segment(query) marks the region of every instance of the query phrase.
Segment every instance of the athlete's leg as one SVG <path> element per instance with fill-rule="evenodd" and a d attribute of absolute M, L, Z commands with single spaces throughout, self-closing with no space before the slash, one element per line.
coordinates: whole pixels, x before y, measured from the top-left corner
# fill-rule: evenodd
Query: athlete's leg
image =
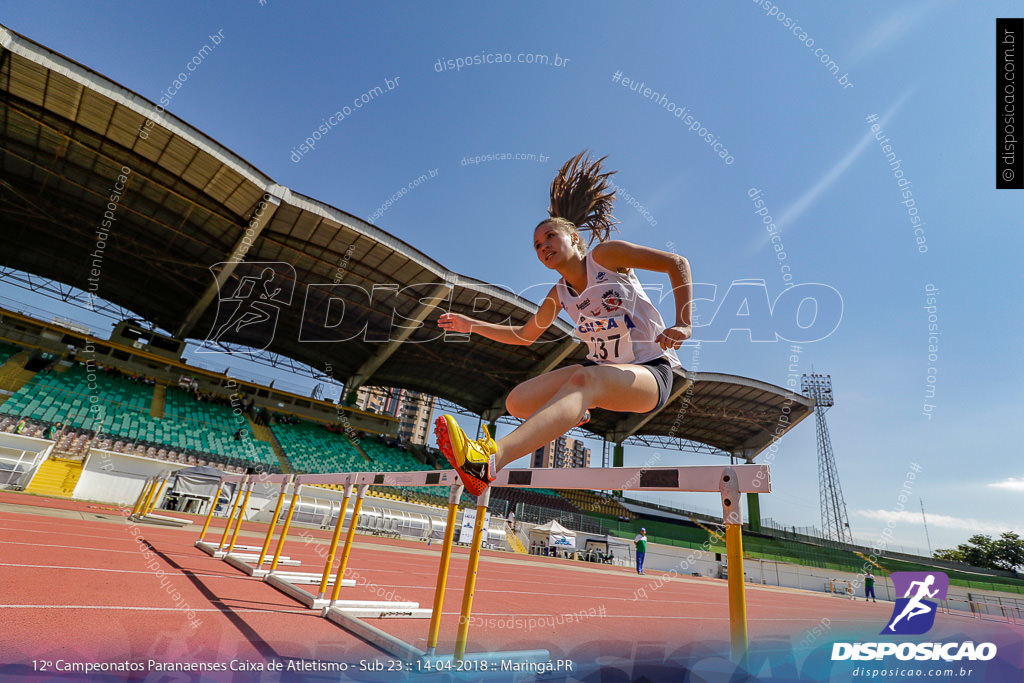
<path fill-rule="evenodd" d="M 581 366 L 575 365 L 561 368 L 551 371 L 530 379 L 520 384 L 511 391 L 506 399 L 506 408 L 512 416 L 525 420 L 536 412 L 567 382 L 569 377 Z"/>
<path fill-rule="evenodd" d="M 612 411 L 642 413 L 652 410 L 657 404 L 659 396 L 658 384 L 652 372 L 647 368 L 635 365 L 574 366 L 571 372 L 563 374 L 564 381 L 543 405 L 514 431 L 498 441 L 495 462 L 498 469 L 539 448 L 562 435 L 578 423 L 587 409 L 595 407 Z"/>

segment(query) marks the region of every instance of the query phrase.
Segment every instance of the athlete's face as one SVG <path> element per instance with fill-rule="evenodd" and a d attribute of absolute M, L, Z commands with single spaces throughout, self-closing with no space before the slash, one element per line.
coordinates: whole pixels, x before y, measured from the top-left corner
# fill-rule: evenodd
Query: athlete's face
<path fill-rule="evenodd" d="M 537 256 L 545 266 L 554 269 L 576 254 L 575 240 L 579 240 L 578 235 L 569 235 L 555 224 L 547 223 L 537 227 L 534 234 L 534 246 Z"/>

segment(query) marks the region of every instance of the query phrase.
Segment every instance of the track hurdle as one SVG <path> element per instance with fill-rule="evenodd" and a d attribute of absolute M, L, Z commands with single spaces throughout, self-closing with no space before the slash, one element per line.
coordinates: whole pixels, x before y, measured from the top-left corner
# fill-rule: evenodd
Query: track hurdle
<path fill-rule="evenodd" d="M 221 485 L 233 483 L 238 485 L 234 487 L 232 498 L 231 510 L 226 519 L 220 542 L 214 545 L 203 540 L 196 541 L 195 546 L 217 559 L 223 558 L 226 554 L 223 549 L 233 526 L 233 521 L 241 499 L 243 489 L 248 480 L 248 475 L 241 476 L 226 476 L 221 479 Z M 210 515 L 212 515 L 217 502 L 215 499 L 211 507 Z"/>
<path fill-rule="evenodd" d="M 267 554 L 288 485 L 293 482 L 294 476 L 289 474 L 265 475 L 251 478 L 242 506 L 243 511 L 256 484 L 269 487 L 280 483 L 280 488 L 274 514 L 268 526 L 262 546 L 236 546 L 235 541 L 239 532 L 243 517 L 241 512 L 232 537 L 232 541 L 223 557 L 224 561 L 247 574 L 261 578 L 271 570 L 261 568 L 267 558 Z M 302 563 L 277 553 L 273 557 L 273 562 L 288 565 L 298 565 Z"/>
<path fill-rule="evenodd" d="M 143 516 L 151 514 L 156 505 L 159 501 L 162 494 L 166 486 L 168 480 L 170 476 L 170 472 L 165 472 L 161 478 L 159 485 L 156 491 L 156 495 L 149 500 L 142 513 Z"/>
<path fill-rule="evenodd" d="M 158 488 L 162 491 L 163 485 L 163 481 L 166 476 L 166 472 L 153 476 L 148 479 L 133 510 L 131 518 L 135 520 L 141 519 L 149 512 Z"/>
<path fill-rule="evenodd" d="M 134 517 L 139 514 L 145 500 L 147 500 L 156 479 L 156 477 L 152 476 L 147 478 L 144 482 L 139 494 L 132 508 L 131 517 Z"/>
<path fill-rule="evenodd" d="M 267 570 L 259 569 L 266 557 L 266 550 L 269 545 L 269 538 L 272 534 L 276 525 L 276 515 L 268 526 L 267 537 L 262 546 L 237 545 L 237 540 L 250 496 L 257 485 L 272 485 L 280 482 L 282 496 L 293 475 L 229 475 L 222 478 L 216 499 L 211 506 L 201 535 L 194 545 L 216 559 L 221 559 L 247 574 L 263 576 Z M 236 484 L 230 511 L 219 543 L 215 544 L 205 541 L 206 532 L 209 527 L 217 501 L 223 488 L 229 484 Z M 301 563 L 290 558 L 275 555 L 274 559 L 286 565 L 296 565 Z M 279 495 L 277 512 L 279 512 L 282 500 Z M 254 568 L 250 563 L 258 560 L 258 567 Z"/>
<path fill-rule="evenodd" d="M 345 579 L 344 575 L 352 548 L 363 502 L 368 488 L 366 484 L 358 486 L 355 502 L 337 572 L 334 579 L 331 594 L 327 598 L 327 592 L 348 504 L 354 485 L 352 474 L 313 474 L 296 476 L 297 486 L 310 485 L 344 484 L 345 495 L 335 526 L 323 570 L 319 573 L 277 572 L 273 568 L 263 579 L 273 587 L 311 609 L 335 610 L 356 617 L 389 617 L 427 618 L 430 610 L 421 610 L 417 602 L 368 600 L 340 600 L 340 592 L 343 587 L 355 587 L 355 579 Z M 290 512 L 295 509 L 298 499 L 297 493 L 292 502 L 279 545 L 280 550 L 285 540 L 290 523 Z M 313 594 L 296 584 L 318 584 L 318 594 Z"/>
<path fill-rule="evenodd" d="M 465 487 L 460 483 L 452 486 L 450 493 L 445 532 L 436 586 L 432 613 L 427 642 L 427 654 L 433 657 L 437 646 L 441 616 L 453 541 L 458 505 Z"/>
<path fill-rule="evenodd" d="M 741 527 L 742 523 L 741 492 L 771 492 L 770 469 L 767 465 L 745 465 L 638 468 L 517 469 L 500 471 L 492 487 L 650 491 L 702 492 L 718 493 L 722 500 L 727 549 L 730 640 L 733 658 L 739 662 L 745 659 L 748 645 Z M 423 651 L 355 618 L 333 618 L 329 607 L 323 615 L 390 654 L 408 661 L 419 659 L 435 665 L 450 661 L 546 661 L 549 657 L 546 651 L 467 653 L 473 601 L 478 570 L 484 518 L 489 502 L 489 489 L 477 500 L 477 516 L 453 655 L 443 656 L 436 655 L 437 637 L 435 633 L 443 597 L 436 594 L 428 640 L 429 651 Z M 429 486 L 457 484 L 454 471 L 429 472 L 359 473 L 348 475 L 348 480 L 357 485 L 400 486 Z M 443 552 L 449 552 L 453 541 L 454 515 L 450 515 Z M 447 567 L 442 562 L 441 573 L 447 576 Z M 327 479 L 333 475 L 311 475 Z M 439 576 L 438 589 L 443 585 Z"/>
<path fill-rule="evenodd" d="M 224 482 L 219 482 L 217 492 L 210 504 L 209 511 L 204 523 L 199 539 L 196 543 L 197 547 L 200 544 L 205 542 L 205 538 L 221 495 L 224 488 Z"/>
<path fill-rule="evenodd" d="M 489 662 L 511 661 L 518 662 L 546 661 L 551 658 L 547 650 L 475 653 L 467 652 L 485 515 L 489 504 L 489 488 L 477 501 L 477 515 L 453 654 L 440 656 L 436 653 L 443 595 L 454 536 L 455 514 L 461 486 L 455 471 L 373 472 L 300 475 L 293 480 L 294 492 L 271 569 L 263 580 L 298 599 L 300 589 L 275 574 L 302 484 L 345 484 L 348 499 L 354 486 L 358 488 L 357 498 L 331 599 L 321 615 L 391 655 L 411 663 L 417 661 L 434 666 L 456 661 Z M 370 485 L 383 486 L 452 486 L 442 557 L 432 610 L 404 609 L 390 602 L 390 609 L 362 608 L 353 601 L 339 601 L 338 597 L 361 507 L 361 500 Z M 751 492 L 770 493 L 770 468 L 766 465 L 746 465 L 636 468 L 526 469 L 503 470 L 491 487 L 641 491 L 713 492 L 721 495 L 727 548 L 730 639 L 733 658 L 741 663 L 746 657 L 748 643 L 743 562 L 741 494 Z M 360 617 L 420 616 L 419 612 L 429 612 L 428 651 L 421 650 L 364 621 Z M 326 587 L 322 579 L 332 566 L 328 563 L 319 577 L 322 588 L 318 597 L 302 590 L 311 600 L 323 599 Z M 331 541 L 335 552 L 346 510 L 342 509 Z M 222 539 L 222 545 L 228 534 L 229 523 Z M 236 506 L 241 493 L 240 489 L 236 494 Z"/>
<path fill-rule="evenodd" d="M 130 521 L 151 523 L 169 526 L 186 526 L 192 524 L 192 520 L 158 514 L 153 512 L 173 472 L 166 471 L 147 479 L 133 507 L 132 513 L 129 517 Z"/>
<path fill-rule="evenodd" d="M 270 571 L 262 568 L 262 566 L 266 560 L 267 554 L 288 487 L 293 482 L 293 475 L 287 475 L 270 475 L 264 483 L 271 484 L 280 479 L 281 485 L 273 515 L 268 526 L 267 532 L 255 566 L 250 565 L 244 558 L 231 554 L 225 557 L 225 561 L 246 573 L 261 578 Z"/>
<path fill-rule="evenodd" d="M 745 659 L 748 646 L 742 542 L 742 524 L 741 493 L 757 492 L 771 493 L 770 469 L 768 465 L 745 464 L 726 466 L 698 466 L 639 468 L 526 469 L 501 471 L 491 486 L 605 490 L 702 492 L 716 492 L 721 495 L 726 536 L 731 650 L 734 659 L 738 661 Z M 469 611 L 464 609 L 463 617 L 468 619 Z"/>

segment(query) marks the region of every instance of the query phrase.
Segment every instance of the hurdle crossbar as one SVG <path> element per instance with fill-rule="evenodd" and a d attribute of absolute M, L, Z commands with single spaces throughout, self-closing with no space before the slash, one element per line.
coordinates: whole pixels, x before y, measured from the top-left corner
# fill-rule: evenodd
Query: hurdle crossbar
<path fill-rule="evenodd" d="M 500 471 L 491 487 L 639 491 L 720 492 L 721 477 L 727 466 L 678 466 L 680 467 L 507 469 Z M 369 472 L 298 475 L 295 480 L 303 485 L 345 484 L 387 486 L 450 486 L 461 482 L 454 470 L 440 471 L 390 472 Z M 730 466 L 735 472 L 740 492 L 770 492 L 770 469 L 768 465 L 746 464 Z"/>

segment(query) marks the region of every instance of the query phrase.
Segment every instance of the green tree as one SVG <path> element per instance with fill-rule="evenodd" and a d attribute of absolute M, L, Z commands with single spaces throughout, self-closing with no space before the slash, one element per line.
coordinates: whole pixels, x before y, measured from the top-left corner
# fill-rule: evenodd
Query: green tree
<path fill-rule="evenodd" d="M 978 534 L 971 536 L 966 544 L 961 544 L 955 549 L 939 549 L 932 555 L 937 559 L 966 563 L 974 566 L 1009 571 L 1019 567 L 1024 569 L 1024 539 L 1014 532 L 1005 532 L 995 541 L 989 535 Z"/>
<path fill-rule="evenodd" d="M 1007 570 L 1013 570 L 1019 567 L 1024 569 L 1024 540 L 1017 534 L 1013 532 L 1006 532 L 1001 535 L 1000 539 L 993 543 L 993 561 L 1001 568 Z"/>

